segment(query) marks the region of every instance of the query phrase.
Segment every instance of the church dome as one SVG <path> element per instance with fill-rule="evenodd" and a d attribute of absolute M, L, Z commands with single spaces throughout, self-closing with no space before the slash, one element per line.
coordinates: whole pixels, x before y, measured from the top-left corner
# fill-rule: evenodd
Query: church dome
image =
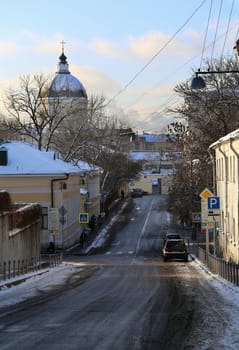
<path fill-rule="evenodd" d="M 67 62 L 67 58 L 64 53 L 63 51 L 61 55 L 59 58 L 60 60 L 58 64 L 58 70 L 51 84 L 48 97 L 51 98 L 57 97 L 76 98 L 82 98 L 87 99 L 87 94 L 85 89 L 81 82 L 69 72 L 69 67 Z"/>

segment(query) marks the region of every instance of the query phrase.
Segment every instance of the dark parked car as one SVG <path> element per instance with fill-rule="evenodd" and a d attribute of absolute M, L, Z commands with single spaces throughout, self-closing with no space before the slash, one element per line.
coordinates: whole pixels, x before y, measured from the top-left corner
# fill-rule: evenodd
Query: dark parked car
<path fill-rule="evenodd" d="M 170 239 L 165 242 L 162 250 L 162 254 L 165 262 L 169 259 L 181 259 L 185 261 L 188 261 L 188 251 L 187 247 L 185 243 L 182 239 Z"/>
<path fill-rule="evenodd" d="M 138 197 L 142 197 L 143 195 L 143 190 L 139 188 L 136 188 L 132 189 L 131 193 L 131 197 L 135 198 Z"/>
<path fill-rule="evenodd" d="M 166 234 L 163 240 L 163 244 L 165 244 L 166 240 L 173 239 L 182 239 L 181 235 L 176 233 L 170 233 Z"/>

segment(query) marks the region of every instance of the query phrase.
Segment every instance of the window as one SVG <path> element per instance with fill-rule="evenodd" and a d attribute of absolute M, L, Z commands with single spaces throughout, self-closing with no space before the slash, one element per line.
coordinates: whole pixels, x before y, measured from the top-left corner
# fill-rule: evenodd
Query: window
<path fill-rule="evenodd" d="M 41 207 L 41 229 L 48 229 L 48 207 Z"/>

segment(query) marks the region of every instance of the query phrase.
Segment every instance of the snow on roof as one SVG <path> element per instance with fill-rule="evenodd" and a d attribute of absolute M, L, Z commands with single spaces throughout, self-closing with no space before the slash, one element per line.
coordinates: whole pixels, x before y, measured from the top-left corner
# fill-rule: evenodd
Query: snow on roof
<path fill-rule="evenodd" d="M 239 129 L 237 129 L 232 132 L 222 137 L 212 144 L 211 144 L 209 148 L 212 149 L 216 147 L 217 146 L 222 143 L 230 140 L 231 139 L 239 138 Z"/>
<path fill-rule="evenodd" d="M 132 151 L 130 154 L 130 158 L 134 161 L 147 160 L 160 160 L 160 152 L 142 151 Z"/>
<path fill-rule="evenodd" d="M 145 142 L 165 142 L 167 139 L 167 135 L 165 134 L 154 134 L 142 133 L 144 134 L 139 134 L 138 136 L 145 139 Z"/>
<path fill-rule="evenodd" d="M 146 160 L 149 161 L 149 160 L 153 161 L 158 160 L 167 161 L 172 159 L 172 157 L 176 159 L 178 159 L 182 158 L 182 152 L 174 151 L 170 152 L 166 151 L 167 152 L 149 151 L 132 151 L 130 154 L 130 159 L 134 161 Z"/>
<path fill-rule="evenodd" d="M 141 172 L 142 176 L 154 176 L 158 175 L 163 176 L 169 176 L 174 174 L 175 173 L 175 169 L 170 169 L 160 168 L 160 172 L 156 173 L 154 172 L 153 174 L 152 170 L 144 170 Z"/>
<path fill-rule="evenodd" d="M 90 170 L 88 165 L 86 166 L 87 163 L 82 162 L 79 166 L 75 166 L 70 163 L 65 162 L 59 159 L 54 159 L 54 152 L 49 152 L 41 151 L 37 149 L 32 145 L 19 141 L 11 141 L 0 144 L 0 149 L 4 147 L 8 151 L 7 158 L 8 160 L 7 165 L 0 165 L 0 176 L 3 175 L 28 174 L 26 175 L 33 174 L 37 175 L 50 174 L 66 174 L 81 173 Z"/>

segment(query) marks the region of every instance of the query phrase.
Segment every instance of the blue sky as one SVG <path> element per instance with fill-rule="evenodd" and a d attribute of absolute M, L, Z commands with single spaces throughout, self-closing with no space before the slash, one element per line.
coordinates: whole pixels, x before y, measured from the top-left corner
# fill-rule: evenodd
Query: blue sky
<path fill-rule="evenodd" d="M 89 95 L 102 95 L 110 102 L 108 113 L 128 121 L 134 129 L 159 132 L 171 119 L 172 115 L 166 114 L 166 109 L 176 104 L 178 100 L 173 91 L 176 84 L 190 78 L 193 68 L 199 68 L 202 57 L 211 57 L 212 51 L 212 44 L 218 24 L 217 37 L 212 57 L 220 57 L 222 53 L 226 55 L 234 55 L 233 46 L 238 36 L 239 22 L 239 0 L 166 0 L 100 0 L 90 0 L 86 1 L 76 0 L 43 0 L 36 2 L 29 0 L 9 0 L 1 1 L 0 46 L 1 63 L 0 68 L 0 91 L 2 97 L 7 87 L 15 84 L 21 74 L 54 74 L 57 68 L 58 58 L 61 52 L 61 41 L 65 40 L 65 51 L 71 73 L 83 83 Z M 208 32 L 206 43 L 207 49 L 202 52 L 207 26 Z M 211 15 L 208 23 L 210 7 Z M 221 13 L 219 18 L 220 5 Z"/>

